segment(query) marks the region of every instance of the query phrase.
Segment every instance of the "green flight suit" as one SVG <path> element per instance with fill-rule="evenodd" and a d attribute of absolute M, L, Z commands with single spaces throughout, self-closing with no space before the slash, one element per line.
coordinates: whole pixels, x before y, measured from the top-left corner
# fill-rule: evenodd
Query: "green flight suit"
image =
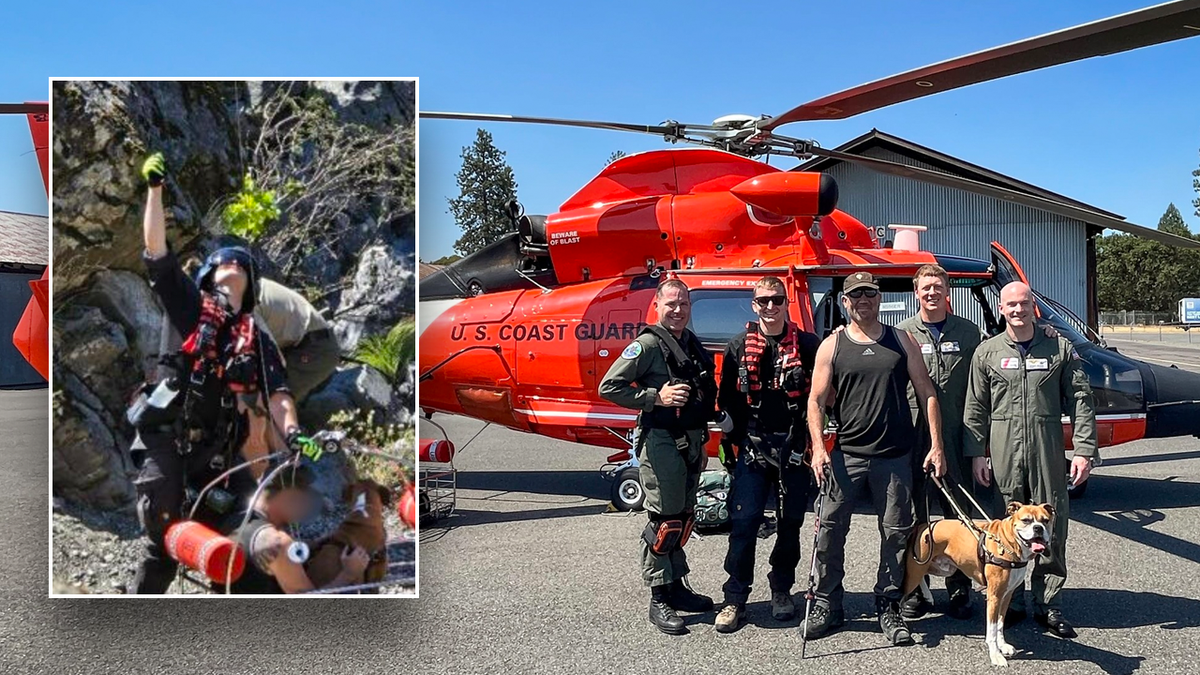
<path fill-rule="evenodd" d="M 963 458 L 963 409 L 968 382 L 971 360 L 982 339 L 981 331 L 972 321 L 948 313 L 940 336 L 936 339 L 919 314 L 899 323 L 896 328 L 907 332 L 917 343 L 934 386 L 940 410 L 942 437 L 948 478 L 976 494 L 974 482 L 970 477 L 970 468 Z M 908 395 L 919 444 L 912 456 L 914 463 L 913 500 L 916 522 L 922 523 L 930 521 L 928 504 L 932 501 L 939 503 L 944 517 L 955 519 L 955 513 L 940 491 L 929 482 L 922 465 L 929 450 L 930 431 L 923 404 L 919 401 L 911 382 L 908 387 Z M 971 579 L 959 571 L 946 578 L 946 586 L 951 595 L 970 592 Z"/>
<path fill-rule="evenodd" d="M 901 322 L 895 327 L 909 333 L 917 343 L 936 390 L 941 415 L 942 441 L 947 463 L 947 472 L 951 479 L 969 488 L 970 466 L 963 467 L 963 408 L 967 389 L 971 359 L 982 340 L 981 332 L 972 321 L 948 313 L 939 341 L 933 335 L 918 315 Z M 929 433 L 923 404 L 918 399 L 911 383 L 908 388 L 909 401 L 921 444 L 914 456 L 919 468 L 928 452 Z M 923 500 L 916 500 L 922 502 L 918 507 L 918 520 L 922 521 Z"/>
<path fill-rule="evenodd" d="M 1091 388 L 1078 354 L 1066 338 L 1049 338 L 1038 328 L 1026 355 L 1005 331 L 983 342 L 972 361 L 965 408 L 965 458 L 983 457 L 990 448 L 993 478 L 1003 502 L 1050 503 L 1055 508 L 1053 534 L 1049 558 L 1039 558 L 1030 577 L 1036 612 L 1041 613 L 1060 605 L 1059 594 L 1066 580 L 1066 543 L 1069 519 L 1069 502 L 1062 418 L 1065 414 L 1074 424 L 1073 444 L 1075 456 L 1094 457 L 1097 451 L 1096 420 Z M 1023 593 L 1014 595 L 1013 606 L 1023 609 Z"/>
<path fill-rule="evenodd" d="M 682 452 L 667 429 L 640 429 L 636 450 L 640 465 L 639 475 L 645 495 L 645 508 L 650 515 L 676 516 L 694 510 L 700 474 L 707 462 L 704 444 L 707 438 L 707 424 L 686 431 L 687 451 Z M 599 386 L 599 395 L 613 403 L 645 413 L 653 412 L 659 390 L 671 380 L 671 374 L 657 336 L 644 332 L 625 349 L 612 365 Z M 666 585 L 687 575 L 689 570 L 682 546 L 662 555 L 654 554 L 645 540 L 639 537 L 644 582 L 649 586 Z"/>

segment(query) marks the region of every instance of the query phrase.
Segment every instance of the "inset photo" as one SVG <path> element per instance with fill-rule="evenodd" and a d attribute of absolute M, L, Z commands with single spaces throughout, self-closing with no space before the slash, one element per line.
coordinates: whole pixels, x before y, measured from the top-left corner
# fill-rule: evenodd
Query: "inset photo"
<path fill-rule="evenodd" d="M 381 594 L 417 595 L 414 475 L 416 158 L 416 79 L 292 81 L 211 80 L 51 80 L 52 355 L 51 596 Z"/>

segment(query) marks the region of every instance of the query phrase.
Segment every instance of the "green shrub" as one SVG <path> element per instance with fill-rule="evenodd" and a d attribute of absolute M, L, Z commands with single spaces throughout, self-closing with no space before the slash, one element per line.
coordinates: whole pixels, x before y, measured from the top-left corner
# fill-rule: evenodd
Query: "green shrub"
<path fill-rule="evenodd" d="M 394 326 L 387 334 L 367 337 L 360 341 L 355 354 L 356 360 L 377 370 L 384 374 L 390 382 L 395 383 L 402 371 L 414 358 L 416 329 L 414 320 L 410 317 L 403 320 Z"/>
<path fill-rule="evenodd" d="M 228 233 L 250 241 L 255 241 L 265 233 L 268 225 L 280 216 L 280 210 L 277 204 L 275 194 L 272 190 L 257 189 L 252 176 L 248 173 L 244 176 L 242 188 L 232 201 L 225 206 L 222 212 L 222 219 Z"/>

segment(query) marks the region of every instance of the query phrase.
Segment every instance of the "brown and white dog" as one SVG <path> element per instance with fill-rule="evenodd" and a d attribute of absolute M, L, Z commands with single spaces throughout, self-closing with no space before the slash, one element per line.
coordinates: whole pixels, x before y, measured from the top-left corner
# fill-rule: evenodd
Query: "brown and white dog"
<path fill-rule="evenodd" d="M 357 481 L 347 486 L 344 497 L 351 510 L 337 530 L 320 546 L 308 563 L 307 572 L 315 587 L 321 588 L 337 577 L 341 569 L 341 554 L 345 548 L 362 547 L 371 557 L 371 561 L 365 571 L 363 583 L 379 582 L 386 576 L 387 566 L 386 533 L 384 522 L 384 509 L 391 501 L 391 491 L 372 480 L 366 479 Z"/>
<path fill-rule="evenodd" d="M 947 519 L 919 528 L 911 541 L 904 586 L 905 597 L 921 584 L 925 575 L 950 576 L 957 568 L 980 585 L 986 586 L 987 606 L 986 641 L 992 665 L 1007 666 L 1006 656 L 1012 656 L 1015 649 L 1004 640 L 1003 619 L 1015 592 L 1022 591 L 1028 568 L 1034 557 L 1049 550 L 1054 510 L 1050 504 L 1030 505 L 1012 502 L 1008 505 L 1006 518 L 992 521 L 975 521 L 976 525 L 990 536 L 984 538 L 985 552 L 981 553 L 976 533 L 960 521 Z"/>

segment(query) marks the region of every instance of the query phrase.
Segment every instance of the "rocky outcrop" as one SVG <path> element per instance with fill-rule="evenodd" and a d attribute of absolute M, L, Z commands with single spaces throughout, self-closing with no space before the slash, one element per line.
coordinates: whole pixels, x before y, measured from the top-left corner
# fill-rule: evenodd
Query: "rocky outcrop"
<path fill-rule="evenodd" d="M 104 509 L 127 509 L 134 499 L 128 450 L 133 434 L 123 416 L 130 395 L 140 382 L 153 376 L 162 351 L 163 309 L 147 283 L 142 259 L 142 215 L 146 193 L 138 169 L 149 152 L 163 151 L 170 171 L 165 193 L 169 242 L 183 259 L 203 254 L 222 233 L 215 217 L 239 188 L 251 153 L 246 147 L 263 122 L 259 106 L 281 83 L 58 82 L 54 84 L 54 337 L 54 495 Z M 385 332 L 414 309 L 414 221 L 410 194 L 387 200 L 357 198 L 337 217 L 342 235 L 334 242 L 312 242 L 312 249 L 329 253 L 309 257 L 300 279 L 287 279 L 280 261 L 261 259 L 267 274 L 307 294 L 329 319 L 347 357 L 365 336 Z M 379 130 L 397 124 L 411 125 L 415 117 L 414 84 L 398 82 L 319 82 L 300 85 L 296 91 L 325 99 L 338 120 Z M 387 423 L 409 422 L 411 399 L 376 372 L 348 366 L 354 374 L 337 376 L 312 396 L 324 416 L 337 405 L 370 406 Z M 286 233 L 286 218 L 276 228 Z"/>

